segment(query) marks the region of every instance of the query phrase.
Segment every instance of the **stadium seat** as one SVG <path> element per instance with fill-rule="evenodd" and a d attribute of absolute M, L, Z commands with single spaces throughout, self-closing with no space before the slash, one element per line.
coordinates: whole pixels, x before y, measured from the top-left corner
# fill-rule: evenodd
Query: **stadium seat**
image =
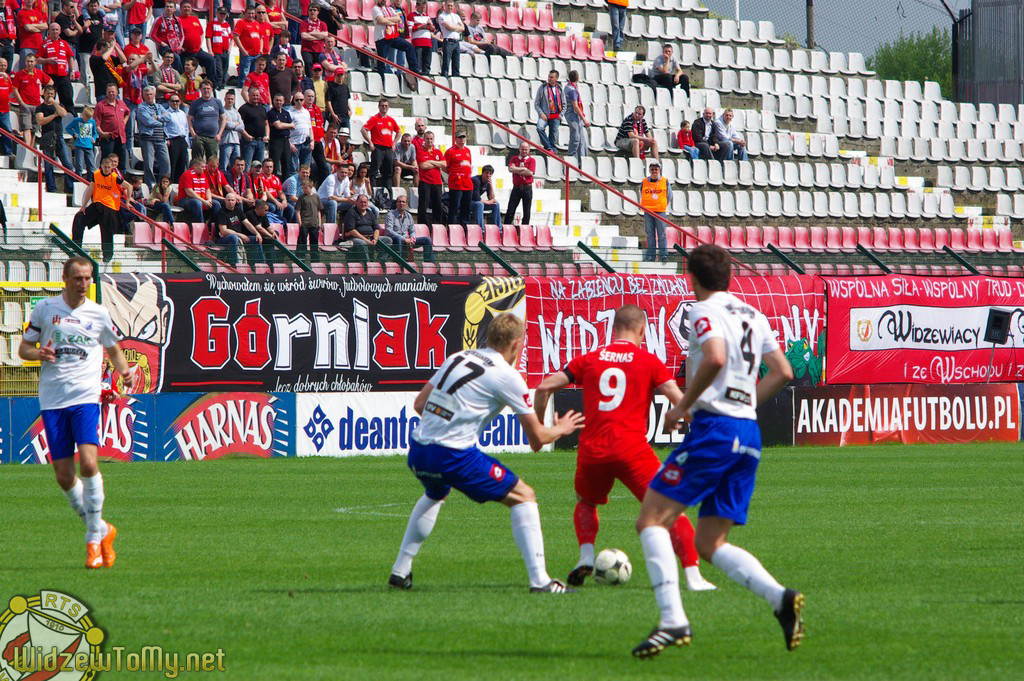
<path fill-rule="evenodd" d="M 981 228 L 972 227 L 968 227 L 966 231 L 966 249 L 970 252 L 978 252 L 983 250 L 983 245 L 981 232 Z"/>
<path fill-rule="evenodd" d="M 448 231 L 446 225 L 434 224 L 432 227 L 432 239 L 434 251 L 446 251 L 451 248 L 448 237 Z"/>
<path fill-rule="evenodd" d="M 177 222 L 173 224 L 174 239 L 175 245 L 187 245 L 191 244 L 192 233 L 191 226 L 187 223 Z"/>
<path fill-rule="evenodd" d="M 467 225 L 466 234 L 466 249 L 470 251 L 481 251 L 479 244 L 484 240 L 483 230 L 476 224 Z"/>
<path fill-rule="evenodd" d="M 448 235 L 450 247 L 453 250 L 463 250 L 468 248 L 468 244 L 465 229 L 460 225 L 454 224 L 448 226 Z"/>

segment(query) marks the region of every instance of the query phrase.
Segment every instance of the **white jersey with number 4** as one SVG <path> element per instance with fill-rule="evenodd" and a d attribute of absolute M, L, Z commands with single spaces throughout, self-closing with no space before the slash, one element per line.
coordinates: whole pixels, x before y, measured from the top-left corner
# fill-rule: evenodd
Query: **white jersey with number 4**
<path fill-rule="evenodd" d="M 420 425 L 413 435 L 420 444 L 435 444 L 454 449 L 466 449 L 475 445 L 481 429 L 492 421 L 504 407 L 508 406 L 518 415 L 534 413 L 526 384 L 521 375 L 497 351 L 488 348 L 461 351 L 450 356 L 429 381 L 433 388 L 424 408 Z"/>
<path fill-rule="evenodd" d="M 756 309 L 728 293 L 719 291 L 692 306 L 688 314 L 690 334 L 687 364 L 687 385 L 691 382 L 703 358 L 702 344 L 712 338 L 723 338 L 728 359 L 711 384 L 695 402 L 693 409 L 739 418 L 756 419 L 756 386 L 762 356 L 770 353 L 779 347 L 766 317 Z"/>
<path fill-rule="evenodd" d="M 40 301 L 33 309 L 28 327 L 23 337 L 26 341 L 39 343 L 44 346 L 51 342 L 55 355 L 54 362 L 41 362 L 39 382 L 39 397 L 41 409 L 46 410 L 99 402 L 101 393 L 101 374 L 104 348 L 112 346 L 120 340 L 107 309 L 88 299 L 74 309 L 69 308 L 62 295 Z"/>

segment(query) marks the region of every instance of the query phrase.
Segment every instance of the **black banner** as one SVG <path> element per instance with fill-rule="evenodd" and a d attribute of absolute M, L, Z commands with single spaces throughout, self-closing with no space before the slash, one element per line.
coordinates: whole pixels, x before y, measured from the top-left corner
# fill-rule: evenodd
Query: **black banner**
<path fill-rule="evenodd" d="M 427 276 L 359 277 L 306 274 L 247 276 L 197 273 L 188 275 L 105 274 L 104 303 L 126 340 L 123 344 L 130 363 L 138 365 L 145 375 L 148 392 L 244 390 L 290 392 L 349 392 L 415 390 L 424 384 L 449 354 L 476 344 L 493 314 L 513 307 L 524 297 L 523 279 L 500 277 L 449 277 Z"/>

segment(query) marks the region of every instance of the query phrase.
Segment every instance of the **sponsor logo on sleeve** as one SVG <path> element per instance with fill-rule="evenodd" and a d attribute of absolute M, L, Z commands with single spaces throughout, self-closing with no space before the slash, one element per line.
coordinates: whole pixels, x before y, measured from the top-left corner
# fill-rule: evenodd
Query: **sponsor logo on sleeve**
<path fill-rule="evenodd" d="M 711 331 L 711 325 L 709 319 L 705 317 L 697 319 L 694 325 L 694 330 L 698 337 L 702 336 Z"/>

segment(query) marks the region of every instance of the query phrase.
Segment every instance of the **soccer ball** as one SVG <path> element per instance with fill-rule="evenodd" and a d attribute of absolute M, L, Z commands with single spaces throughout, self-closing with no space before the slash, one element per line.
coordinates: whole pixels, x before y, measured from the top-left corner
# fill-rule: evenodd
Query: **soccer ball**
<path fill-rule="evenodd" d="M 624 584 L 629 581 L 632 573 L 632 568 L 628 555 L 618 549 L 604 549 L 596 557 L 594 567 L 594 575 L 595 581 L 602 584 L 617 585 Z"/>

